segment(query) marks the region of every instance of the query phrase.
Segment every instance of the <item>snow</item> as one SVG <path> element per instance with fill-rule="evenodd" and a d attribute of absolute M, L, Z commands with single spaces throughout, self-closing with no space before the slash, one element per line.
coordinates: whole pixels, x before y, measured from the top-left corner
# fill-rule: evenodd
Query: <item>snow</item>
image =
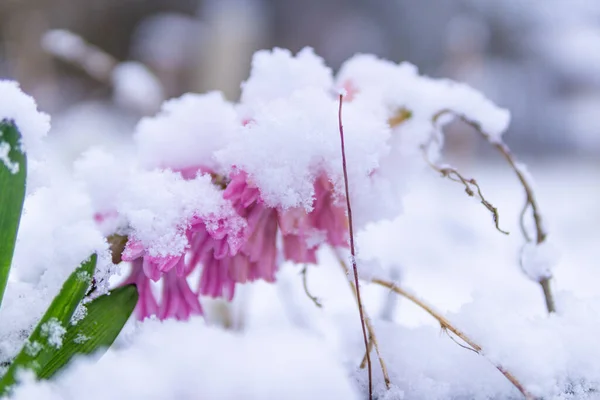
<path fill-rule="evenodd" d="M 299 399 L 359 399 L 357 393 L 342 367 L 328 348 L 311 334 L 294 330 L 259 330 L 242 335 L 206 327 L 202 320 L 192 320 L 185 324 L 169 321 L 162 323 L 151 321 L 145 323 L 132 346 L 121 352 L 111 352 L 97 362 L 87 359 L 81 359 L 66 373 L 62 375 L 53 383 L 42 382 L 36 383 L 30 382 L 16 390 L 13 399 L 45 398 L 50 399 L 76 399 L 84 397 L 89 399 L 166 398 L 194 399 L 198 397 L 216 399 Z"/>
<path fill-rule="evenodd" d="M 241 104 L 250 106 L 264 104 L 282 98 L 286 98 L 298 90 L 309 89 L 331 90 L 333 83 L 333 77 L 331 69 L 326 66 L 323 59 L 316 55 L 311 48 L 304 48 L 294 58 L 289 50 L 276 48 L 271 51 L 263 50 L 256 52 L 253 57 L 250 78 L 242 84 Z"/>
<path fill-rule="evenodd" d="M 18 128 L 22 136 L 21 144 L 22 148 L 29 156 L 36 157 L 40 157 L 43 152 L 43 147 L 42 143 L 50 128 L 50 119 L 48 115 L 39 111 L 33 98 L 22 92 L 17 82 L 4 80 L 0 80 L 0 120 L 12 120 Z"/>
<path fill-rule="evenodd" d="M 521 259 L 521 266 L 525 274 L 534 281 L 538 282 L 552 277 L 552 272 L 558 262 L 559 256 L 558 250 L 553 246 L 551 242 L 545 241 L 539 244 L 535 243 L 527 243 L 522 250 Z"/>
<path fill-rule="evenodd" d="M 233 165 L 247 172 L 258 187 L 265 202 L 270 206 L 288 208 L 301 206 L 310 211 L 314 195 L 314 181 L 319 174 L 325 172 L 339 188 L 343 188 L 341 150 L 337 115 L 338 100 L 321 90 L 308 89 L 297 91 L 287 99 L 278 99 L 259 108 L 254 115 L 253 119 L 227 148 L 216 154 L 224 165 Z M 378 159 L 389 151 L 387 143 L 390 133 L 381 112 L 363 103 L 349 103 L 344 106 L 344 130 L 350 187 L 356 197 L 362 194 L 364 185 L 368 183 L 368 175 L 378 167 Z"/>
<path fill-rule="evenodd" d="M 116 104 L 128 109 L 136 111 L 143 115 L 153 113 L 157 111 L 164 99 L 164 95 L 162 85 L 156 76 L 145 66 L 139 62 L 129 61 L 119 63 L 112 69 L 111 78 L 113 85 L 113 97 Z"/>
<path fill-rule="evenodd" d="M 135 132 L 135 141 L 141 165 L 148 168 L 159 167 L 166 167 L 182 169 L 201 166 L 218 171 L 223 169 L 215 158 L 213 153 L 223 148 L 232 140 L 240 125 L 240 121 L 232 104 L 228 103 L 220 92 L 211 92 L 206 94 L 186 94 L 179 98 L 170 100 L 164 103 L 161 111 L 157 116 L 150 118 L 143 118 L 138 125 Z"/>
<path fill-rule="evenodd" d="M 378 59 L 371 55 L 356 55 L 343 64 L 337 77 L 337 83 L 341 86 L 348 83 L 357 92 L 356 97 L 366 96 L 377 98 L 385 103 L 391 115 L 400 109 L 407 108 L 412 114 L 411 119 L 417 120 L 421 119 L 430 122 L 435 115 L 444 110 L 449 110 L 479 124 L 492 141 L 499 141 L 510 121 L 509 111 L 498 107 L 477 91 L 464 84 L 445 79 L 434 79 L 419 75 L 416 67 L 406 62 L 396 65 L 388 61 Z"/>
<path fill-rule="evenodd" d="M 56 348 L 60 348 L 62 345 L 62 339 L 66 331 L 66 330 L 56 318 L 53 318 L 41 326 L 41 335 L 47 339 L 48 344 Z"/>
<path fill-rule="evenodd" d="M 18 162 L 15 162 L 10 159 L 9 153 L 11 149 L 10 145 L 5 142 L 0 142 L 0 161 L 4 164 L 11 174 L 17 174 L 19 171 L 19 166 Z M 1 132 L 0 134 L 0 140 L 1 138 Z"/>
<path fill-rule="evenodd" d="M 75 174 L 86 186 L 91 199 L 100 212 L 109 213 L 108 223 L 112 230 L 106 230 L 104 234 L 111 234 L 118 230 L 119 226 L 126 225 L 132 238 L 144 245 L 151 256 L 160 257 L 181 255 L 189 245 L 186 232 L 193 218 L 202 218 L 208 221 L 229 220 L 232 232 L 244 230 L 245 223 L 235 212 L 229 202 L 223 199 L 219 190 L 212 184 L 210 175 L 200 174 L 194 179 L 184 180 L 180 173 L 169 170 L 144 170 L 132 165 L 124 164 L 102 150 L 96 149 L 85 154 L 76 163 Z M 237 238 L 232 234 L 229 239 L 233 241 Z M 117 220 L 109 217 L 113 214 L 117 216 Z"/>

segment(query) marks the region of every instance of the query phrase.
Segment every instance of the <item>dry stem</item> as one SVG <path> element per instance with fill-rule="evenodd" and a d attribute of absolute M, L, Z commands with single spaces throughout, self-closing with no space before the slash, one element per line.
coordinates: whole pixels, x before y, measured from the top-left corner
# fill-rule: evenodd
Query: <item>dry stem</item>
<path fill-rule="evenodd" d="M 476 343 L 464 333 L 450 323 L 447 319 L 417 297 L 397 286 L 393 283 L 382 279 L 375 278 L 370 281 L 387 288 L 408 299 L 421 308 L 438 321 L 443 329 L 451 332 L 471 347 L 467 347 L 467 348 L 485 357 L 482 347 Z M 526 387 L 518 381 L 516 377 L 500 365 L 493 364 L 524 396 L 528 400 L 532 400 L 536 398 L 524 388 Z"/>
<path fill-rule="evenodd" d="M 307 282 L 307 266 L 305 265 L 301 271 L 302 277 L 303 286 L 305 293 L 307 296 L 318 308 L 322 308 L 322 305 L 318 298 L 310 293 L 308 289 Z"/>
<path fill-rule="evenodd" d="M 526 201 L 520 216 L 520 224 L 522 232 L 527 243 L 532 241 L 526 229 L 525 218 L 528 209 L 531 209 L 532 216 L 534 221 L 536 233 L 536 242 L 538 245 L 544 242 L 547 237 L 547 233 L 544 228 L 541 215 L 537 201 L 533 191 L 532 186 L 528 180 L 525 172 L 519 164 L 510 149 L 504 142 L 493 139 L 490 135 L 483 131 L 479 123 L 469 119 L 464 115 L 455 112 L 451 110 L 446 109 L 440 111 L 434 115 L 433 122 L 436 123 L 440 116 L 447 114 L 451 114 L 457 117 L 465 123 L 472 127 L 505 158 L 511 168 L 515 173 L 526 195 Z M 553 295 L 550 286 L 550 278 L 544 278 L 539 281 L 542 288 L 545 299 L 547 311 L 551 313 L 556 311 Z"/>
<path fill-rule="evenodd" d="M 499 214 L 497 208 L 492 205 L 484 196 L 480 187 L 476 180 L 472 178 L 465 178 L 459 171 L 452 167 L 438 165 L 430 161 L 426 156 L 426 151 L 424 151 L 425 158 L 430 167 L 442 174 L 442 176 L 456 182 L 462 183 L 465 187 L 465 191 L 470 197 L 477 196 L 486 209 L 488 209 L 492 215 L 495 226 L 498 231 L 507 235 L 510 233 L 499 228 Z M 475 188 L 476 192 L 472 189 Z"/>
<path fill-rule="evenodd" d="M 367 350 L 359 367 L 364 369 L 367 364 L 368 358 L 367 354 L 369 354 L 374 346 L 378 358 L 384 379 L 387 389 L 389 389 L 391 384 L 387 367 L 381 355 L 378 342 L 374 328 L 369 317 L 365 311 L 365 322 L 369 335 L 369 345 Z M 336 252 L 336 255 L 341 266 L 347 276 L 350 276 L 350 270 L 342 257 Z M 349 280 L 349 284 L 356 301 L 358 302 L 356 287 L 354 283 Z"/>
<path fill-rule="evenodd" d="M 369 385 L 369 399 L 372 400 L 372 369 L 370 357 L 368 349 L 369 349 L 362 301 L 361 300 L 359 283 L 355 252 L 352 215 L 350 200 L 345 149 L 343 126 L 342 121 L 342 113 L 343 95 L 340 93 L 339 100 L 338 120 L 341 145 L 342 162 L 345 190 L 348 217 L 349 235 L 350 247 L 356 292 L 356 296 L 358 305 L 365 348 L 367 356 L 368 377 Z"/>

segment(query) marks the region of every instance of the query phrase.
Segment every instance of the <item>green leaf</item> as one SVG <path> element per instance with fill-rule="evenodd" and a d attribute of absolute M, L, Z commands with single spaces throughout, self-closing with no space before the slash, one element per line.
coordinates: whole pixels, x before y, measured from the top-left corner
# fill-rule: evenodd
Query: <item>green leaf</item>
<path fill-rule="evenodd" d="M 63 285 L 59 293 L 54 299 L 44 315 L 5 374 L 0 381 L 0 394 L 4 393 L 9 387 L 15 383 L 16 373 L 21 369 L 27 369 L 32 371 L 37 375 L 53 357 L 62 344 L 64 335 L 73 315 L 87 291 L 92 280 L 95 269 L 97 257 L 94 253 L 90 258 L 80 265 L 69 277 Z"/>
<path fill-rule="evenodd" d="M 65 366 L 74 356 L 102 352 L 107 350 L 112 344 L 133 312 L 138 300 L 138 293 L 135 285 L 128 285 L 116 289 L 95 299 L 86 305 L 87 311 L 86 316 L 75 325 L 69 326 L 63 340 L 63 346 L 55 352 L 53 358 L 39 371 L 38 378 L 49 378 Z"/>
<path fill-rule="evenodd" d="M 13 256 L 16 238 L 20 220 L 25 195 L 26 171 L 26 156 L 22 150 L 20 142 L 21 135 L 17 128 L 12 121 L 0 120 L 0 127 L 0 304 L 1 304 L 8 278 Z"/>

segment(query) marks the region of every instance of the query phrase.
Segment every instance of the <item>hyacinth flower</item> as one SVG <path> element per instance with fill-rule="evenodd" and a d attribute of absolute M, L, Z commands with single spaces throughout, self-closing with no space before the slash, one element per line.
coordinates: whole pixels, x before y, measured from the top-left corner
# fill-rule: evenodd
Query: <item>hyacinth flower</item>
<path fill-rule="evenodd" d="M 332 246 L 347 246 L 347 220 L 345 211 L 336 200 L 332 185 L 323 173 L 314 181 L 315 195 L 313 211 L 308 212 L 303 208 L 280 209 L 267 206 L 261 197 L 260 192 L 245 172 L 236 170 L 228 177 L 222 196 L 246 222 L 247 226 L 243 233 L 231 230 L 226 219 L 208 220 L 198 217 L 192 218 L 185 230 L 188 244 L 185 252 L 177 255 L 152 255 L 144 245 L 133 237 L 129 238 L 121 258 L 132 263 L 132 270 L 125 283 L 136 283 L 140 292 L 140 299 L 135 314 L 140 320 L 154 315 L 162 319 L 170 318 L 187 319 L 192 315 L 202 314 L 202 308 L 198 300 L 199 296 L 221 297 L 231 301 L 234 297 L 236 285 L 259 280 L 274 282 L 280 259 L 297 263 L 317 263 L 316 252 L 321 244 L 328 244 Z M 192 291 L 187 278 L 196 268 L 200 269 L 198 288 Z M 162 281 L 162 294 L 159 301 L 152 292 L 151 281 Z M 187 179 L 192 179 L 199 172 L 207 172 L 206 168 L 190 168 L 182 175 Z M 213 173 L 213 181 L 217 187 L 226 181 Z M 228 236 L 233 233 L 238 236 L 236 241 Z M 281 236 L 281 250 L 277 245 Z"/>

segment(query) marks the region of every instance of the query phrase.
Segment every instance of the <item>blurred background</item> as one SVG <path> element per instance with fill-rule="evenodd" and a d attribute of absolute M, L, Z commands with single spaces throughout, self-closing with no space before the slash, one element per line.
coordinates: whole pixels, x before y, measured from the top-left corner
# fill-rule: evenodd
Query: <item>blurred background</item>
<path fill-rule="evenodd" d="M 284 47 L 295 52 L 309 45 L 335 69 L 347 58 L 358 52 L 372 53 L 397 62 L 408 61 L 417 65 L 422 73 L 437 77 L 447 77 L 465 82 L 482 91 L 498 104 L 511 110 L 513 121 L 506 140 L 521 156 L 554 160 L 562 158 L 592 159 L 600 149 L 600 2 L 593 0 L 422 0 L 106 0 L 0 0 L 0 78 L 16 79 L 53 118 L 53 135 L 67 140 L 73 156 L 98 140 L 108 143 L 129 134 L 139 116 L 155 114 L 162 100 L 191 91 L 222 90 L 231 101 L 239 96 L 239 84 L 247 77 L 252 53 L 261 48 Z M 449 152 L 457 155 L 486 154 L 485 146 L 466 129 L 449 129 Z"/>

